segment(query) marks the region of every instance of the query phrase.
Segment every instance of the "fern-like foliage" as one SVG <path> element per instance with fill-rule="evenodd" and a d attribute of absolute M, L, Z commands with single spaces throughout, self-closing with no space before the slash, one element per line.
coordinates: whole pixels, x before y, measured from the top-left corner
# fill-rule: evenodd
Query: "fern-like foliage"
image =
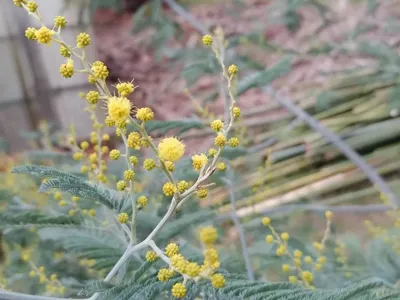
<path fill-rule="evenodd" d="M 213 288 L 209 281 L 203 280 L 193 283 L 186 284 L 187 291 L 186 295 L 183 299 L 187 300 L 192 299 L 196 299 L 200 294 L 204 300 L 283 300 L 380 300 L 384 299 L 389 300 L 395 300 L 400 298 L 400 292 L 396 291 L 381 280 L 371 279 L 359 282 L 345 288 L 333 289 L 329 290 L 325 289 L 309 289 L 293 284 L 285 282 L 279 283 L 275 283 L 255 281 L 249 281 L 240 276 L 229 274 L 225 274 L 227 281 L 226 287 L 218 289 Z M 159 282 L 154 278 L 150 278 L 140 281 L 136 279 L 128 283 L 115 286 L 101 282 L 90 282 L 81 292 L 80 294 L 88 296 L 96 292 L 100 293 L 100 299 L 136 299 L 147 300 L 154 299 L 163 291 L 168 291 L 174 283 L 181 281 L 180 278 L 175 277 L 167 282 Z M 171 299 L 167 296 L 160 299 Z"/>
<path fill-rule="evenodd" d="M 99 202 L 118 213 L 124 210 L 128 205 L 127 197 L 119 197 L 116 191 L 107 188 L 100 184 L 93 184 L 86 181 L 77 176 L 64 172 L 58 170 L 52 167 L 29 165 L 20 166 L 13 169 L 13 173 L 23 174 L 27 174 L 49 178 L 52 178 L 45 181 L 40 187 L 40 191 L 44 192 L 52 188 L 61 190 L 65 192 L 71 193 L 71 195 L 78 196 L 82 198 L 90 199 Z"/>
<path fill-rule="evenodd" d="M 79 291 L 78 295 L 83 296 L 90 296 L 96 293 L 105 291 L 114 287 L 114 285 L 107 282 L 101 281 L 93 281 L 88 283 Z"/>
<path fill-rule="evenodd" d="M 87 259 L 92 259 L 96 261 L 94 268 L 99 270 L 104 269 L 110 269 L 118 261 L 127 245 L 120 233 L 117 231 L 109 231 L 97 229 L 95 226 L 85 226 L 87 227 L 75 228 L 66 228 L 62 230 L 55 228 L 50 228 L 42 229 L 39 233 L 42 240 L 50 240 L 55 242 L 69 253 L 74 253 L 77 257 Z"/>
<path fill-rule="evenodd" d="M 164 121 L 154 120 L 147 122 L 146 123 L 146 128 L 148 132 L 158 131 L 160 134 L 164 134 L 171 130 L 179 130 L 180 134 L 189 130 L 195 128 L 199 129 L 204 127 L 204 125 L 201 121 L 193 119 L 185 119 L 183 120 L 172 120 Z"/>
<path fill-rule="evenodd" d="M 78 225 L 81 223 L 81 219 L 77 217 L 70 217 L 62 215 L 58 216 L 47 216 L 42 214 L 31 212 L 26 212 L 24 213 L 6 213 L 0 214 L 0 228 L 14 228 L 31 226 L 42 227 L 55 227 L 73 225 Z"/>

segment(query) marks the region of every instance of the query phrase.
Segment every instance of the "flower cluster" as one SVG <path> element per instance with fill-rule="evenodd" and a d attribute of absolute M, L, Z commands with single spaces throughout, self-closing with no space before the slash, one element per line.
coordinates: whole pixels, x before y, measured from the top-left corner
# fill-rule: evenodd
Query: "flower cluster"
<path fill-rule="evenodd" d="M 33 263 L 31 264 L 32 268 L 32 269 L 29 273 L 29 277 L 34 278 L 38 280 L 40 284 L 45 284 L 45 287 L 46 291 L 50 294 L 57 295 L 63 295 L 65 292 L 66 288 L 61 283 L 58 279 L 58 278 L 57 274 L 52 274 L 48 277 L 46 274 L 46 270 L 44 266 L 36 267 Z"/>
<path fill-rule="evenodd" d="M 128 98 L 136 88 L 132 82 L 120 82 L 110 89 L 106 81 L 110 71 L 102 61 L 91 63 L 86 60 L 86 47 L 90 46 L 92 40 L 88 33 L 82 32 L 76 36 L 75 45 L 69 45 L 62 39 L 61 31 L 68 25 L 64 16 L 57 16 L 54 20 L 54 26 L 51 30 L 43 24 L 40 28 L 31 27 L 26 29 L 25 34 L 28 39 L 35 40 L 41 44 L 58 44 L 60 54 L 66 60 L 59 68 L 60 74 L 66 78 L 71 78 L 77 73 L 87 74 L 87 81 L 93 85 L 93 90 L 80 94 L 93 126 L 93 130 L 88 140 L 78 141 L 72 127 L 66 142 L 73 152 L 73 159 L 82 162 L 81 171 L 90 181 L 105 183 L 113 179 L 107 172 L 109 160 L 125 160 L 126 165 L 115 178 L 118 195 L 130 196 L 132 211 L 114 214 L 114 219 L 119 222 L 115 225 L 129 234 L 131 244 L 138 244 L 136 238 L 136 216 L 138 209 L 148 206 L 148 198 L 144 195 L 137 197 L 137 168 L 141 167 L 148 171 L 155 169 L 163 171 L 167 179 L 161 189 L 165 196 L 171 197 L 171 208 L 160 222 L 160 229 L 175 209 L 195 194 L 202 199 L 208 196 L 208 185 L 204 184 L 205 180 L 212 175 L 215 170 L 224 171 L 227 167 L 225 163 L 217 160 L 225 146 L 238 147 L 240 143 L 238 138 L 230 135 L 234 119 L 240 117 L 240 109 L 234 106 L 235 102 L 232 84 L 239 71 L 237 65 L 232 65 L 228 68 L 220 61 L 222 69 L 227 81 L 232 104 L 229 112 L 230 116 L 229 120 L 214 119 L 210 123 L 211 128 L 216 134 L 214 142 L 216 148 L 208 149 L 208 156 L 204 153 L 192 155 L 192 167 L 199 173 L 198 180 L 190 183 L 184 180 L 175 180 L 174 175 L 175 167 L 185 154 L 185 144 L 176 137 L 166 137 L 157 142 L 147 133 L 145 124 L 154 119 L 154 112 L 148 107 L 136 108 Z M 214 227 L 208 226 L 200 230 L 200 239 L 205 247 L 203 264 L 187 260 L 180 252 L 179 246 L 173 242 L 167 245 L 164 252 L 156 246 L 153 240 L 141 241 L 154 249 L 146 252 L 146 261 L 151 262 L 161 259 L 168 264 L 168 268 L 160 269 L 157 276 L 160 281 L 166 281 L 178 272 L 183 278 L 183 282 L 174 284 L 171 290 L 172 295 L 177 298 L 183 298 L 186 294 L 186 280 L 208 279 L 215 288 L 225 287 L 225 279 L 223 275 L 216 272 L 220 265 L 218 252 L 215 247 L 217 232 Z M 96 209 L 81 206 L 84 201 L 78 196 L 65 197 L 62 193 L 57 192 L 53 195 L 61 210 L 68 209 L 68 215 L 73 216 L 79 212 L 84 216 L 94 218 L 97 214 Z M 34 1 L 14 0 L 15 5 L 24 8 L 40 22 L 43 23 L 38 11 L 38 6 Z M 60 294 L 62 286 L 54 274 L 47 279 L 44 269 L 31 272 L 32 277 L 38 277 L 41 282 L 56 285 Z M 110 136 L 104 132 L 105 125 L 114 129 L 116 135 L 124 142 L 125 150 L 111 149 Z M 131 154 L 131 150 L 139 150 L 143 147 L 148 147 L 153 153 L 153 158 L 145 157 L 141 163 L 138 157 Z M 96 113 L 99 103 L 105 104 L 106 116 L 104 124 L 98 120 Z M 207 34 L 202 40 L 204 45 L 211 47 L 213 51 L 217 51 L 212 36 Z M 31 252 L 22 253 L 22 260 L 29 260 Z M 47 292 L 54 293 L 53 286 Z"/>
<path fill-rule="evenodd" d="M 204 257 L 203 264 L 199 265 L 198 263 L 189 261 L 179 252 L 179 247 L 177 244 L 173 243 L 168 244 L 165 249 L 165 254 L 169 259 L 169 267 L 160 269 L 157 275 L 158 280 L 162 281 L 166 281 L 176 273 L 181 274 L 185 279 L 183 283 L 176 283 L 172 288 L 171 293 L 176 298 L 183 298 L 186 294 L 186 287 L 185 285 L 186 281 L 192 279 L 196 281 L 201 278 L 210 280 L 213 287 L 217 288 L 221 288 L 225 286 L 225 279 L 223 275 L 215 272 L 220 266 L 218 251 L 215 248 L 215 243 L 217 239 L 217 232 L 215 228 L 211 226 L 202 229 L 200 233 L 200 239 L 207 247 L 204 253 Z"/>
<path fill-rule="evenodd" d="M 324 236 L 321 242 L 314 242 L 313 246 L 315 250 L 315 254 L 314 258 L 308 255 L 304 256 L 302 251 L 298 249 L 291 249 L 288 242 L 290 239 L 289 233 L 285 232 L 278 234 L 273 226 L 270 218 L 266 217 L 262 218 L 262 224 L 270 230 L 271 234 L 266 235 L 266 242 L 269 244 L 276 244 L 276 256 L 288 257 L 290 259 L 290 263 L 286 263 L 282 265 L 282 272 L 287 273 L 292 273 L 288 277 L 289 282 L 294 283 L 300 283 L 309 288 L 314 288 L 313 284 L 314 278 L 313 273 L 321 270 L 327 262 L 326 256 L 324 256 L 326 240 L 328 239 L 332 217 L 333 215 L 331 211 L 326 211 L 325 215 L 327 222 L 327 228 Z"/>

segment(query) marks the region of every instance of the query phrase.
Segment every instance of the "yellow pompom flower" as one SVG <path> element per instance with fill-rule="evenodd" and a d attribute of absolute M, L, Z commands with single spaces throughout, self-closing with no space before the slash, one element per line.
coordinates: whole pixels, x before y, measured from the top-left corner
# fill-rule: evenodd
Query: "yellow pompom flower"
<path fill-rule="evenodd" d="M 126 122 L 125 122 L 121 124 L 118 124 L 116 125 L 120 127 L 117 127 L 115 132 L 117 136 L 121 136 L 122 132 L 123 133 L 125 134 L 127 130 L 126 130 L 125 126 L 126 128 Z"/>
<path fill-rule="evenodd" d="M 326 257 L 324 256 L 322 256 L 317 259 L 318 263 L 323 264 L 327 263 L 326 262 Z"/>
<path fill-rule="evenodd" d="M 106 175 L 101 173 L 102 174 L 99 174 L 96 176 L 99 181 L 103 183 L 107 182 L 107 180 L 108 180 Z"/>
<path fill-rule="evenodd" d="M 84 165 L 84 166 L 81 167 L 81 173 L 86 174 L 88 171 L 88 167 Z"/>
<path fill-rule="evenodd" d="M 221 131 L 224 127 L 224 122 L 218 119 L 213 121 L 212 120 L 211 126 L 210 124 L 212 130 L 217 132 Z"/>
<path fill-rule="evenodd" d="M 163 187 L 162 189 L 164 194 L 167 196 L 173 196 L 177 191 L 177 189 L 175 185 L 170 182 L 166 182 Z"/>
<path fill-rule="evenodd" d="M 18 7 L 22 7 L 22 4 L 26 4 L 26 0 L 13 0 L 14 5 Z"/>
<path fill-rule="evenodd" d="M 215 288 L 221 288 L 225 286 L 225 281 L 226 283 L 224 276 L 221 274 L 214 274 L 211 279 L 212 285 Z"/>
<path fill-rule="evenodd" d="M 191 157 L 192 161 L 193 167 L 196 171 L 198 171 L 204 166 L 207 164 L 208 160 L 207 156 L 204 154 L 197 154 L 199 155 L 194 155 Z"/>
<path fill-rule="evenodd" d="M 279 256 L 281 256 L 285 254 L 287 250 L 285 246 L 284 245 L 280 245 L 277 249 L 276 251 L 276 255 Z"/>
<path fill-rule="evenodd" d="M 185 274 L 186 274 L 192 277 L 195 277 L 199 275 L 201 270 L 200 266 L 196 263 L 194 262 L 190 262 L 192 263 L 188 263 L 185 268 Z"/>
<path fill-rule="evenodd" d="M 202 43 L 206 46 L 211 46 L 213 42 L 213 39 L 211 35 L 207 34 L 203 36 L 202 39 Z"/>
<path fill-rule="evenodd" d="M 26 5 L 27 8 L 29 12 L 34 13 L 36 12 L 38 8 L 38 4 L 34 1 L 29 1 Z"/>
<path fill-rule="evenodd" d="M 100 97 L 99 92 L 95 91 L 89 91 L 86 95 L 86 100 L 91 104 L 96 104 L 98 102 L 99 98 Z"/>
<path fill-rule="evenodd" d="M 282 267 L 282 271 L 285 272 L 289 272 L 290 270 L 290 266 L 287 264 L 283 264 Z"/>
<path fill-rule="evenodd" d="M 204 251 L 204 264 L 209 267 L 216 266 L 219 262 L 219 256 L 217 250 L 213 248 L 209 248 Z"/>
<path fill-rule="evenodd" d="M 208 190 L 206 189 L 198 189 L 196 193 L 199 198 L 202 199 L 206 198 L 208 194 Z"/>
<path fill-rule="evenodd" d="M 169 161 L 167 161 L 166 160 L 165 165 L 168 171 L 173 172 L 175 170 L 175 166 L 173 162 Z"/>
<path fill-rule="evenodd" d="M 136 118 L 141 121 L 149 121 L 153 119 L 154 118 L 154 114 L 152 110 L 148 107 L 144 107 L 137 110 L 136 114 Z"/>
<path fill-rule="evenodd" d="M 241 114 L 241 111 L 239 107 L 234 107 L 233 106 L 232 111 L 234 118 L 239 118 Z"/>
<path fill-rule="evenodd" d="M 170 243 L 166 246 L 165 251 L 166 255 L 171 258 L 173 256 L 179 253 L 179 246 L 175 243 Z"/>
<path fill-rule="evenodd" d="M 228 72 L 230 75 L 234 75 L 238 73 L 239 70 L 238 67 L 234 64 L 230 65 L 228 68 Z"/>
<path fill-rule="evenodd" d="M 223 162 L 219 162 L 216 167 L 217 169 L 217 170 L 221 171 L 225 171 L 227 167 L 225 163 Z"/>
<path fill-rule="evenodd" d="M 240 142 L 238 138 L 237 137 L 233 137 L 229 139 L 228 143 L 230 147 L 238 147 L 240 144 Z"/>
<path fill-rule="evenodd" d="M 124 173 L 124 180 L 126 181 L 130 181 L 134 179 L 135 174 L 133 170 L 125 170 Z"/>
<path fill-rule="evenodd" d="M 54 19 L 54 26 L 56 27 L 65 28 L 67 24 L 66 18 L 63 16 L 56 16 Z"/>
<path fill-rule="evenodd" d="M 97 61 L 92 65 L 91 70 L 92 71 L 94 76 L 99 79 L 105 80 L 109 74 L 109 72 L 106 65 L 103 62 Z M 112 97 L 115 98 L 120 98 L 118 97 Z"/>
<path fill-rule="evenodd" d="M 73 154 L 73 159 L 76 160 L 81 160 L 83 157 L 83 153 L 82 152 L 78 152 Z"/>
<path fill-rule="evenodd" d="M 134 90 L 135 86 L 130 82 L 120 82 L 115 86 L 117 90 L 119 95 L 123 97 L 126 97 L 131 94 Z"/>
<path fill-rule="evenodd" d="M 265 226 L 267 226 L 271 224 L 271 219 L 268 217 L 264 217 L 262 220 L 262 224 Z"/>
<path fill-rule="evenodd" d="M 171 291 L 172 295 L 176 298 L 183 298 L 186 294 L 186 288 L 184 284 L 182 283 L 178 283 L 174 284 Z"/>
<path fill-rule="evenodd" d="M 158 259 L 157 253 L 155 251 L 151 250 L 150 250 L 146 252 L 146 261 L 151 262 L 156 261 L 154 260 Z"/>
<path fill-rule="evenodd" d="M 94 209 L 90 209 L 88 213 L 89 215 L 89 216 L 93 217 L 96 216 L 96 210 Z"/>
<path fill-rule="evenodd" d="M 312 283 L 313 281 L 313 276 L 311 272 L 309 271 L 303 271 L 302 274 L 302 278 L 308 283 Z"/>
<path fill-rule="evenodd" d="M 139 150 L 141 145 L 140 140 L 141 138 L 139 133 L 137 132 L 130 132 L 127 139 L 127 144 L 129 148 L 133 148 L 134 149 Z"/>
<path fill-rule="evenodd" d="M 185 259 L 181 254 L 176 254 L 172 256 L 170 260 L 172 266 L 176 268 L 179 271 L 184 271 L 187 261 Z"/>
<path fill-rule="evenodd" d="M 36 31 L 37 31 L 36 29 L 32 27 L 28 27 L 25 32 L 25 37 L 31 40 L 37 39 L 36 38 Z"/>
<path fill-rule="evenodd" d="M 173 270 L 168 269 L 164 268 L 158 271 L 157 277 L 159 281 L 166 281 L 170 279 L 173 275 L 174 274 Z"/>
<path fill-rule="evenodd" d="M 181 182 L 180 180 L 177 184 L 177 188 L 180 193 L 182 193 L 188 189 L 189 187 L 189 183 L 187 181 L 183 180 Z"/>
<path fill-rule="evenodd" d="M 312 258 L 309 256 L 305 256 L 304 258 L 304 262 L 309 264 L 313 262 Z"/>
<path fill-rule="evenodd" d="M 209 226 L 202 228 L 200 232 L 200 240 L 206 245 L 211 245 L 215 243 L 217 239 L 217 229 L 212 226 Z"/>
<path fill-rule="evenodd" d="M 80 197 L 78 196 L 72 196 L 72 201 L 74 202 L 78 202 L 80 199 Z"/>
<path fill-rule="evenodd" d="M 296 267 L 300 267 L 302 264 L 301 258 L 295 258 L 294 261 Z"/>
<path fill-rule="evenodd" d="M 91 132 L 90 135 L 90 140 L 92 144 L 97 144 L 98 140 L 98 137 L 96 132 Z M 95 149 L 96 151 L 99 149 Z M 99 146 L 97 145 L 96 145 L 97 147 Z"/>
<path fill-rule="evenodd" d="M 292 283 L 296 283 L 297 281 L 297 280 L 296 276 L 291 275 L 291 276 L 288 277 L 289 282 Z"/>
<path fill-rule="evenodd" d="M 89 155 L 89 159 L 91 163 L 95 164 L 97 161 L 97 153 L 93 152 L 95 153 L 92 153 Z"/>
<path fill-rule="evenodd" d="M 281 235 L 282 240 L 286 241 L 289 240 L 289 234 L 287 232 L 283 232 Z"/>
<path fill-rule="evenodd" d="M 66 78 L 71 78 L 73 76 L 74 72 L 74 65 L 73 60 L 68 59 L 67 63 L 61 65 L 59 71 L 62 76 Z"/>
<path fill-rule="evenodd" d="M 217 150 L 213 148 L 210 148 L 208 152 L 208 156 L 213 157 L 217 154 Z"/>
<path fill-rule="evenodd" d="M 65 207 L 67 204 L 68 203 L 64 200 L 62 200 L 59 202 L 59 206 L 61 207 Z"/>
<path fill-rule="evenodd" d="M 83 33 L 79 33 L 77 37 L 76 42 L 78 48 L 84 48 L 90 45 L 91 41 L 90 35 L 86 33 L 82 32 Z"/>
<path fill-rule="evenodd" d="M 128 223 L 129 219 L 129 217 L 127 213 L 122 213 L 118 214 L 118 215 L 117 219 L 119 223 L 124 224 Z"/>
<path fill-rule="evenodd" d="M 323 265 L 319 263 L 315 264 L 315 268 L 318 272 L 319 271 L 322 269 Z"/>
<path fill-rule="evenodd" d="M 326 211 L 325 214 L 326 219 L 329 221 L 331 220 L 333 213 L 330 211 Z"/>
<path fill-rule="evenodd" d="M 139 161 L 139 159 L 135 156 L 131 156 L 130 155 L 129 160 L 132 165 L 137 165 Z"/>
<path fill-rule="evenodd" d="M 57 279 L 57 274 L 51 274 L 50 279 L 52 281 L 56 281 Z"/>
<path fill-rule="evenodd" d="M 226 139 L 224 135 L 222 134 L 218 134 L 214 141 L 214 144 L 219 147 L 224 147 L 226 144 Z"/>
<path fill-rule="evenodd" d="M 54 195 L 55 200 L 58 201 L 62 200 L 63 196 L 62 198 L 62 193 L 60 192 L 55 192 Z"/>
<path fill-rule="evenodd" d="M 274 242 L 274 237 L 271 235 L 267 235 L 266 238 L 266 242 L 270 244 Z"/>
<path fill-rule="evenodd" d="M 94 84 L 98 81 L 97 80 L 95 76 L 90 74 L 89 76 L 88 74 L 88 81 L 90 84 Z M 112 126 L 115 124 L 110 125 L 106 124 L 111 127 Z"/>
<path fill-rule="evenodd" d="M 71 215 L 71 217 L 74 216 L 75 216 L 76 212 L 74 209 L 70 209 L 68 213 L 70 217 Z"/>
<path fill-rule="evenodd" d="M 35 271 L 33 270 L 32 269 L 29 273 L 30 278 L 31 277 L 35 277 L 37 275 Z"/>
<path fill-rule="evenodd" d="M 102 140 L 105 141 L 109 141 L 110 139 L 110 138 L 109 134 L 103 134 L 102 136 Z"/>
<path fill-rule="evenodd" d="M 85 150 L 86 149 L 89 147 L 89 143 L 86 141 L 82 141 L 80 144 L 81 149 Z"/>
<path fill-rule="evenodd" d="M 54 32 L 45 26 L 42 26 L 40 29 L 35 32 L 36 38 L 38 42 L 38 43 L 45 44 L 49 45 L 52 39 Z"/>
<path fill-rule="evenodd" d="M 149 171 L 155 168 L 156 164 L 154 160 L 155 159 L 145 159 L 143 163 L 143 168 L 148 171 Z"/>
<path fill-rule="evenodd" d="M 68 58 L 71 56 L 71 53 L 69 49 L 63 45 L 61 45 L 59 51 L 62 56 Z"/>
<path fill-rule="evenodd" d="M 154 140 L 153 139 L 150 135 L 147 139 L 147 137 L 142 137 L 140 141 L 141 146 L 145 147 L 149 147 L 150 145 L 150 141 Z"/>
<path fill-rule="evenodd" d="M 324 249 L 324 245 L 320 243 L 316 242 L 314 242 L 313 245 L 314 248 L 319 251 L 323 251 Z"/>
<path fill-rule="evenodd" d="M 185 149 L 185 145 L 175 137 L 171 137 L 167 138 L 163 138 L 158 145 L 158 151 L 159 157 L 161 160 L 174 162 L 178 160 L 183 156 Z"/>
<path fill-rule="evenodd" d="M 115 149 L 114 149 L 112 150 L 111 150 L 109 155 L 110 159 L 114 160 L 118 160 L 120 156 L 120 151 Z"/>
<path fill-rule="evenodd" d="M 294 257 L 299 258 L 301 258 L 303 254 L 302 251 L 301 251 L 297 249 L 294 251 Z"/>
<path fill-rule="evenodd" d="M 137 200 L 138 205 L 142 207 L 146 207 L 148 202 L 148 198 L 147 197 L 142 195 L 143 196 L 139 196 Z"/>
<path fill-rule="evenodd" d="M 109 151 L 109 150 L 108 146 L 103 146 L 101 147 L 101 151 L 103 154 L 107 154 Z"/>
<path fill-rule="evenodd" d="M 131 110 L 132 106 L 131 102 L 126 98 L 124 97 L 110 97 L 107 103 L 108 113 L 108 115 L 112 121 L 114 121 L 116 125 L 120 127 L 122 125 L 124 125 L 127 119 L 130 115 Z"/>
<path fill-rule="evenodd" d="M 126 182 L 123 180 L 121 180 L 117 182 L 117 188 L 120 192 L 121 191 L 125 190 L 126 186 Z"/>

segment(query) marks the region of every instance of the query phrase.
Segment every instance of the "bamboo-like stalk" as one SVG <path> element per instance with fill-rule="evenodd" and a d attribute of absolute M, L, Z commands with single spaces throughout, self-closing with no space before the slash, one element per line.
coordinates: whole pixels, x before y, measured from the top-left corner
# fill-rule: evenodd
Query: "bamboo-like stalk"
<path fill-rule="evenodd" d="M 275 186 L 284 184 L 281 179 L 287 177 L 287 176 L 296 172 L 299 173 L 303 170 L 311 167 L 315 164 L 319 164 L 323 162 L 327 163 L 330 161 L 321 156 L 308 157 L 300 156 L 283 161 L 271 166 L 270 168 L 259 171 L 253 173 L 242 177 L 242 182 L 236 185 L 236 193 L 250 188 L 255 185 L 266 184 L 270 184 Z M 369 163 L 373 163 L 375 166 L 379 166 L 394 161 L 399 158 L 399 146 L 398 144 L 382 147 L 370 154 L 365 156 L 365 158 Z M 226 193 L 221 189 L 215 189 L 212 194 L 212 198 L 221 201 L 221 199 L 226 197 Z M 342 163 L 326 166 L 330 168 L 340 165 L 356 168 L 351 162 L 340 162 Z M 329 155 L 331 160 L 337 157 L 334 155 Z M 337 151 L 337 155 L 341 154 Z"/>
<path fill-rule="evenodd" d="M 288 192 L 282 195 L 273 196 L 251 206 L 251 200 L 247 199 L 240 200 L 236 203 L 243 205 L 237 211 L 238 216 L 241 217 L 247 216 L 264 211 L 265 209 L 279 206 L 284 204 L 291 203 L 303 198 L 312 198 L 328 189 L 333 185 L 344 187 L 348 186 L 350 182 L 354 183 L 356 180 L 354 179 L 352 174 L 336 174 L 336 175 L 317 181 L 315 181 L 310 184 Z M 388 166 L 383 170 L 378 168 L 379 173 L 394 171 L 400 169 L 400 163 L 386 165 Z M 226 205 L 219 209 L 220 213 L 225 213 L 229 211 Z M 361 179 L 365 180 L 366 176 L 365 174 L 360 174 L 363 178 Z M 360 176 L 357 180 L 360 181 Z"/>
<path fill-rule="evenodd" d="M 238 207 L 242 207 L 249 203 L 256 203 L 264 199 L 281 194 L 300 187 L 312 184 L 314 181 L 318 181 L 340 174 L 346 173 L 352 175 L 343 182 L 339 182 L 338 185 L 331 183 L 323 192 L 335 191 L 334 190 L 364 181 L 366 177 L 364 174 L 360 173 L 352 163 L 348 161 L 332 164 L 312 174 L 303 176 L 297 179 L 287 178 L 284 177 L 298 169 L 299 164 L 293 164 L 289 165 L 285 168 L 278 170 L 281 172 L 277 178 L 277 173 L 271 172 L 271 176 L 268 176 L 268 169 L 262 172 L 258 172 L 255 176 L 235 188 L 236 193 L 242 192 L 257 184 L 268 184 L 274 187 L 264 191 L 254 196 L 250 196 L 241 200 L 237 201 Z M 380 174 L 387 174 L 399 168 L 399 164 L 392 164 L 399 156 L 399 145 L 395 146 L 386 147 L 367 156 L 366 157 L 367 162 L 377 167 Z M 226 192 L 221 189 L 216 189 L 211 196 L 212 202 L 204 203 L 204 205 L 210 205 L 224 202 L 227 196 Z M 310 197 L 318 196 L 321 193 L 314 194 L 310 191 Z M 265 180 L 259 181 L 260 177 L 265 178 Z"/>

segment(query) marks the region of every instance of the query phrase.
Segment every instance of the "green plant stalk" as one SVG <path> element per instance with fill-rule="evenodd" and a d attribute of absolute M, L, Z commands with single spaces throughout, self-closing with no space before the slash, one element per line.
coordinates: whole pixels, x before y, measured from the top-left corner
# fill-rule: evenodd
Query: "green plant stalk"
<path fill-rule="evenodd" d="M 129 182 L 129 193 L 131 201 L 132 211 L 131 225 L 130 230 L 130 234 L 131 242 L 134 244 L 138 243 L 137 242 L 136 224 L 137 208 L 136 202 L 134 196 L 133 186 L 133 182 L 131 179 Z M 123 139 L 125 146 L 125 160 L 129 170 L 134 171 L 132 165 L 129 160 L 129 150 L 126 136 L 124 132 L 122 132 L 121 135 Z"/>
<path fill-rule="evenodd" d="M 200 170 L 198 179 L 196 181 L 188 190 L 181 194 L 177 193 L 173 196 L 168 210 L 157 226 L 152 231 L 147 237 L 146 239 L 134 246 L 129 245 L 123 256 L 119 260 L 106 277 L 104 281 L 109 282 L 132 254 L 141 249 L 149 246 L 154 249 L 155 244 L 153 240 L 155 236 L 162 228 L 176 210 L 188 199 L 192 196 L 201 184 L 209 178 L 216 168 L 215 166 L 221 152 L 220 148 L 208 167 L 205 166 Z M 232 126 L 234 118 L 232 108 L 235 102 L 233 94 L 231 81 L 232 77 L 227 76 L 226 70 L 223 61 L 220 61 L 223 72 L 226 76 L 228 83 L 228 88 L 231 99 L 230 115 L 231 119 L 224 133 L 227 136 Z M 146 130 L 144 129 L 144 125 L 140 126 L 131 118 L 134 124 L 148 140 L 151 147 L 157 156 L 158 153 L 156 148 L 147 134 Z M 166 175 L 170 173 L 166 168 L 165 164 L 162 164 L 162 169 L 166 171 Z M 89 299 L 93 300 L 97 299 L 98 295 L 97 293 Z M 171 180 L 173 180 L 172 175 L 171 176 Z"/>

